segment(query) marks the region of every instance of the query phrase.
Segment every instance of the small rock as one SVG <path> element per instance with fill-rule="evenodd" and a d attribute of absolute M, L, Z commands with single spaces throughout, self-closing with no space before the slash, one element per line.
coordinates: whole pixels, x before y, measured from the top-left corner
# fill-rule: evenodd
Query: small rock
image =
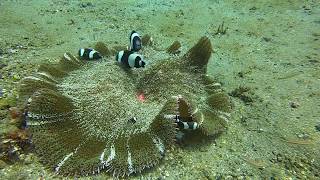
<path fill-rule="evenodd" d="M 9 49 L 8 52 L 9 54 L 13 54 L 18 52 L 18 50 L 16 49 Z"/>
<path fill-rule="evenodd" d="M 257 10 L 257 7 L 254 6 L 249 9 L 250 10 L 252 11 Z"/>
<path fill-rule="evenodd" d="M 298 108 L 300 105 L 298 102 L 292 101 L 290 103 L 290 107 L 293 108 Z"/>
<path fill-rule="evenodd" d="M 315 127 L 316 130 L 320 132 L 320 121 Z"/>
<path fill-rule="evenodd" d="M 92 7 L 94 5 L 90 2 L 86 2 L 88 3 L 83 2 L 85 3 L 81 3 L 80 6 L 82 8 Z"/>
<path fill-rule="evenodd" d="M 259 128 L 255 130 L 259 133 L 265 132 L 266 131 L 262 128 Z"/>
<path fill-rule="evenodd" d="M 0 63 L 0 69 L 1 69 L 7 66 L 6 64 L 2 63 Z M 1 55 L 1 54 L 0 53 L 0 55 Z"/>
<path fill-rule="evenodd" d="M 110 24 L 109 27 L 110 29 L 114 29 L 116 26 L 114 24 Z"/>
<path fill-rule="evenodd" d="M 270 42 L 272 39 L 267 37 L 263 37 L 262 39 L 266 42 Z"/>
<path fill-rule="evenodd" d="M 221 84 L 219 83 L 215 83 L 211 85 L 213 86 L 212 87 L 216 89 L 221 89 Z"/>
<path fill-rule="evenodd" d="M 303 139 L 309 139 L 310 135 L 309 137 L 309 134 L 305 133 L 301 133 L 296 135 L 298 136 L 296 137 Z"/>

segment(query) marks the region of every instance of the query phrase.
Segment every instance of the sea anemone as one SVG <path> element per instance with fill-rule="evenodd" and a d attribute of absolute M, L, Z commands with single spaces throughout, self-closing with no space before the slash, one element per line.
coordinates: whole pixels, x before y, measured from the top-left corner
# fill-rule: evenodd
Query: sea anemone
<path fill-rule="evenodd" d="M 59 174 L 74 176 L 94 174 L 104 171 L 110 172 L 114 177 L 125 176 L 135 173 L 139 173 L 146 168 L 150 168 L 158 164 L 170 147 L 174 146 L 177 130 L 177 123 L 197 123 L 194 128 L 200 131 L 203 137 L 214 135 L 225 130 L 231 108 L 229 98 L 221 89 L 214 86 L 216 82 L 206 74 L 207 65 L 212 53 L 212 47 L 210 41 L 207 37 L 202 37 L 195 46 L 190 49 L 185 55 L 175 60 L 169 59 L 160 60 L 149 64 L 144 70 L 138 69 L 125 70 L 111 58 L 105 58 L 101 61 L 82 61 L 69 53 L 65 53 L 57 64 L 42 64 L 34 75 L 23 79 L 20 84 L 20 96 L 25 102 L 27 125 L 31 133 L 36 152 L 39 156 L 42 162 Z M 187 130 L 184 128 L 177 131 Z"/>

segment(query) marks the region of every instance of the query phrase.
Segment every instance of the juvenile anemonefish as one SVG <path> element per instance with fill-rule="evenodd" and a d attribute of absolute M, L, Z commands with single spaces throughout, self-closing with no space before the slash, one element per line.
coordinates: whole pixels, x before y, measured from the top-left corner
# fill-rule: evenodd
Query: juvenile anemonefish
<path fill-rule="evenodd" d="M 132 31 L 129 38 L 130 43 L 129 48 L 130 51 L 138 52 L 142 47 L 142 41 L 140 36 L 136 31 Z"/>
<path fill-rule="evenodd" d="M 187 129 L 194 130 L 198 128 L 199 126 L 197 122 L 186 122 L 181 121 L 177 122 L 177 124 L 180 129 Z"/>
<path fill-rule="evenodd" d="M 133 68 L 134 67 L 136 68 L 145 67 L 145 61 L 143 60 L 143 56 L 139 54 L 132 52 L 133 51 L 123 50 L 125 51 L 120 51 L 116 56 L 116 61 L 117 61 L 122 64 L 129 68 Z"/>
<path fill-rule="evenodd" d="M 179 128 L 180 129 L 185 129 L 194 130 L 199 128 L 199 124 L 197 122 L 191 121 L 184 121 L 182 120 L 186 120 L 188 119 L 183 119 L 178 115 L 173 115 L 173 118 L 175 122 Z"/>
<path fill-rule="evenodd" d="M 79 50 L 79 57 L 83 59 L 90 60 L 98 59 L 102 58 L 102 57 L 99 52 L 93 49 L 89 48 L 82 48 L 80 49 Z"/>

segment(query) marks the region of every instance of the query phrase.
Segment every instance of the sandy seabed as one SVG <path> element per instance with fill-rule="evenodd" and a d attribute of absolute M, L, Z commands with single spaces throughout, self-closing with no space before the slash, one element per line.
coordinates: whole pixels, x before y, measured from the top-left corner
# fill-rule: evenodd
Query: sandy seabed
<path fill-rule="evenodd" d="M 210 144 L 203 143 L 178 148 L 166 157 L 160 166 L 131 178 L 136 179 L 240 179 L 250 178 L 255 179 L 269 178 L 280 179 L 320 179 L 320 35 L 320 1 L 301 1 L 297 0 L 287 1 L 257 1 L 250 0 L 241 2 L 225 0 L 184 1 L 180 0 L 158 1 L 145 0 L 141 1 L 87 1 L 76 0 L 72 1 L 54 0 L 45 1 L 35 0 L 28 1 L 2 0 L 0 4 L 0 49 L 1 95 L 15 92 L 20 79 L 35 71 L 39 63 L 52 61 L 67 51 L 75 54 L 80 47 L 89 47 L 99 40 L 111 45 L 127 44 L 128 36 L 131 30 L 136 30 L 141 34 L 151 34 L 157 47 L 162 50 L 176 40 L 181 41 L 183 54 L 189 48 L 202 36 L 209 36 L 214 48 L 214 53 L 208 67 L 208 73 L 219 81 L 234 103 L 234 110 L 226 132 Z M 46 179 L 60 178 L 43 167 L 31 153 L 22 160 L 12 165 L 0 164 L 0 179 L 36 179 L 42 176 Z M 8 106 L 1 106 L 0 132 L 6 131 Z M 111 178 L 108 174 L 104 173 L 100 175 L 86 178 L 101 179 Z M 223 22 L 226 33 L 217 33 L 217 29 Z"/>

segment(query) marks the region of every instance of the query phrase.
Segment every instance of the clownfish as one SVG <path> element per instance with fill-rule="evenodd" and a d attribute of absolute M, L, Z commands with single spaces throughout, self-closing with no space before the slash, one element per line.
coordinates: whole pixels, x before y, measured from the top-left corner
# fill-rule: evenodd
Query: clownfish
<path fill-rule="evenodd" d="M 188 122 L 178 121 L 177 124 L 180 129 L 187 129 L 194 130 L 199 128 L 199 126 L 197 122 Z"/>
<path fill-rule="evenodd" d="M 133 51 L 123 50 L 125 51 L 120 51 L 116 56 L 116 61 L 117 61 L 122 64 L 129 68 L 133 68 L 134 67 L 136 68 L 145 67 L 145 61 L 143 60 L 143 56 L 139 54 L 132 52 Z"/>
<path fill-rule="evenodd" d="M 129 48 L 130 51 L 138 52 L 142 47 L 142 41 L 140 36 L 136 31 L 132 31 L 129 38 L 130 43 Z"/>
<path fill-rule="evenodd" d="M 102 57 L 99 52 L 93 49 L 89 48 L 82 48 L 80 49 L 79 50 L 79 57 L 82 59 L 91 60 L 98 59 L 102 58 Z"/>
<path fill-rule="evenodd" d="M 187 122 L 182 120 L 185 120 L 183 119 L 178 115 L 176 115 L 175 119 L 175 123 L 176 122 L 178 127 L 181 129 L 187 129 L 194 130 L 199 128 L 199 124 L 197 122 L 189 121 Z"/>
<path fill-rule="evenodd" d="M 168 119 L 173 119 L 175 123 L 176 123 L 178 128 L 181 130 L 195 130 L 199 128 L 200 126 L 197 122 L 193 121 L 191 121 L 192 119 L 191 117 L 187 117 L 183 119 L 178 115 L 165 115 L 165 118 Z"/>

